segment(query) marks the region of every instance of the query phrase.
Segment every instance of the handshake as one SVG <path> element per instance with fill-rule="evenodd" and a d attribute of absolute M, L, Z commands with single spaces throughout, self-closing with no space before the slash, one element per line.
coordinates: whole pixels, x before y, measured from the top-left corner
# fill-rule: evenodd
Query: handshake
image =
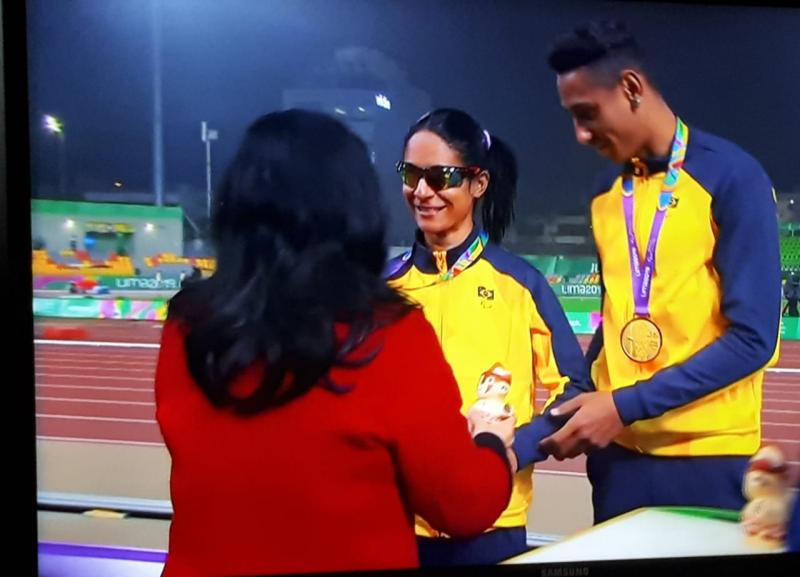
<path fill-rule="evenodd" d="M 495 435 L 502 440 L 506 448 L 506 453 L 512 473 L 516 472 L 517 466 L 516 456 L 511 448 L 513 443 L 516 420 L 513 410 L 505 401 L 505 397 L 510 389 L 510 374 L 500 364 L 496 364 L 483 374 L 478 386 L 478 401 L 469 408 L 467 415 L 470 433 L 474 437 L 481 433 L 487 432 Z"/>

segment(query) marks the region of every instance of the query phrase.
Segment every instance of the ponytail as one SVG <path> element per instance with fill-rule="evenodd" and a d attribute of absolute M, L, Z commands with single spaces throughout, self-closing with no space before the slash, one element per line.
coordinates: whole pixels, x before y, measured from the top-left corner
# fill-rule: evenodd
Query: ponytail
<path fill-rule="evenodd" d="M 514 204 L 516 196 L 518 173 L 516 159 L 511 149 L 499 137 L 493 136 L 489 139 L 490 145 L 487 153 L 485 167 L 490 175 L 489 183 L 482 199 L 481 220 L 483 228 L 489 235 L 491 241 L 500 244 L 507 230 L 514 220 Z"/>

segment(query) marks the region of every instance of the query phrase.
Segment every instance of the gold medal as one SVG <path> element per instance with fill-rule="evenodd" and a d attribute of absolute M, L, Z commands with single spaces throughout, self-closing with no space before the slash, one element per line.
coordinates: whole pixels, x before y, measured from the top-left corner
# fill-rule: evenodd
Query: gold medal
<path fill-rule="evenodd" d="M 662 347 L 662 338 L 661 331 L 653 321 L 645 317 L 635 317 L 624 326 L 621 333 L 620 340 L 623 351 L 628 358 L 639 363 L 645 363 L 651 361 L 657 357 Z"/>

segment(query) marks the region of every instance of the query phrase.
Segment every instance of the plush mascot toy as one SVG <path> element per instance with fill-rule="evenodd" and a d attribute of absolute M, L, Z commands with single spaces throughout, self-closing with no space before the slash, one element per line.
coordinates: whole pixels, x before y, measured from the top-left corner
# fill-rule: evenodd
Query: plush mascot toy
<path fill-rule="evenodd" d="M 750 460 L 743 482 L 743 494 L 749 500 L 741 513 L 741 523 L 748 537 L 748 541 L 761 548 L 778 549 L 783 547 L 786 533 L 790 507 L 790 493 L 788 479 L 788 467 L 785 459 L 779 448 L 773 445 L 765 445 Z"/>
<path fill-rule="evenodd" d="M 490 419 L 498 419 L 513 415 L 513 409 L 505 402 L 505 398 L 509 391 L 511 386 L 511 373 L 507 370 L 499 363 L 495 363 L 492 367 L 482 374 L 477 389 L 479 399 L 473 406 L 473 408 L 482 412 Z"/>

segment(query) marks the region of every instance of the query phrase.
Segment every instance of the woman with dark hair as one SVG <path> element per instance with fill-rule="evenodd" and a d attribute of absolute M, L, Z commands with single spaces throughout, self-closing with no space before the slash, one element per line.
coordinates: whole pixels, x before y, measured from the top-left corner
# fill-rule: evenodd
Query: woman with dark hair
<path fill-rule="evenodd" d="M 506 402 L 521 425 L 533 419 L 535 382 L 548 389 L 551 401 L 571 380 L 580 387 L 588 387 L 588 377 L 579 344 L 552 289 L 539 271 L 499 245 L 513 220 L 518 167 L 512 152 L 504 142 L 480 126 L 471 116 L 457 109 L 437 109 L 425 115 L 411 127 L 405 139 L 403 160 L 397 164 L 405 197 L 417 225 L 417 239 L 411 250 L 388 263 L 389 282 L 419 304 L 435 330 L 459 384 L 464 412 L 484 394 L 488 383 L 505 380 Z M 433 521 L 422 514 L 416 523 L 421 566 L 492 564 L 526 550 L 526 520 L 532 497 L 532 466 L 516 472 L 510 505 L 495 523 L 492 530 L 470 540 L 454 538 L 436 529 Z"/>
<path fill-rule="evenodd" d="M 174 509 L 165 577 L 256 574 L 415 567 L 418 563 L 413 527 L 413 513 L 422 514 L 442 531 L 467 538 L 488 528 L 508 503 L 511 483 L 506 449 L 513 437 L 514 419 L 470 425 L 461 414 L 457 385 L 433 331 L 420 312 L 380 278 L 386 255 L 378 182 L 363 142 L 339 122 L 323 114 L 294 110 L 265 115 L 250 126 L 217 194 L 213 222 L 218 265 L 213 277 L 188 284 L 171 302 L 156 373 L 157 418 L 172 459 L 171 494 Z"/>

